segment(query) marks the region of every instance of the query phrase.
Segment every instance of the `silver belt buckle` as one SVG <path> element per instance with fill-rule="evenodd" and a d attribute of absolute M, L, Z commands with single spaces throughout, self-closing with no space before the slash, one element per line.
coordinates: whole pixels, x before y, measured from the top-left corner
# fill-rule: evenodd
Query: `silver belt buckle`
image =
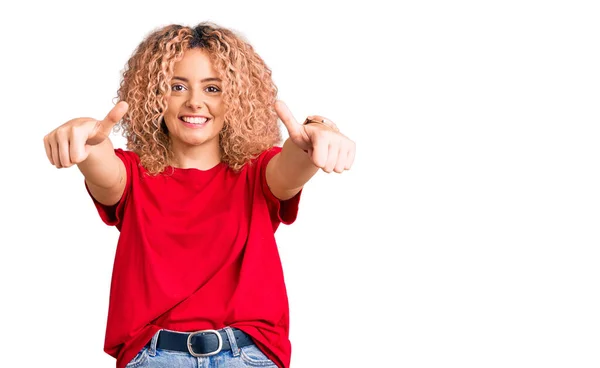
<path fill-rule="evenodd" d="M 190 354 L 195 357 L 204 357 L 211 356 L 217 354 L 222 350 L 223 342 L 222 338 L 220 334 L 217 330 L 208 329 L 206 330 L 197 331 L 189 334 L 187 340 L 187 347 Z M 204 333 L 212 333 L 216 335 L 218 340 L 218 345 L 217 350 L 207 353 L 201 354 L 203 353 L 197 353 L 193 351 L 191 340 L 193 336 Z"/>

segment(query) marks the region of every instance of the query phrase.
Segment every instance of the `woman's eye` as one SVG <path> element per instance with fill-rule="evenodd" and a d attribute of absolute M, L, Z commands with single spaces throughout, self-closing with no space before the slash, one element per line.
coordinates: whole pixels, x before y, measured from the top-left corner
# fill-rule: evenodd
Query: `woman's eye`
<path fill-rule="evenodd" d="M 220 92 L 220 89 L 214 86 L 210 86 L 205 89 L 209 92 L 213 93 Z"/>
<path fill-rule="evenodd" d="M 178 91 L 176 92 L 182 91 L 186 88 L 185 87 L 179 84 L 176 84 L 172 86 L 172 91 Z"/>

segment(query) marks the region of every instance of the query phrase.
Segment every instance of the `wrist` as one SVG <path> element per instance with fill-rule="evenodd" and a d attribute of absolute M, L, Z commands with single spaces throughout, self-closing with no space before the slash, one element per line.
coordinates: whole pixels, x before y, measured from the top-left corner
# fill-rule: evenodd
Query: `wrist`
<path fill-rule="evenodd" d="M 307 117 L 303 124 L 303 125 L 312 124 L 320 124 L 325 126 L 331 130 L 335 132 L 339 132 L 339 130 L 336 125 L 336 124 L 329 120 L 324 118 Z"/>

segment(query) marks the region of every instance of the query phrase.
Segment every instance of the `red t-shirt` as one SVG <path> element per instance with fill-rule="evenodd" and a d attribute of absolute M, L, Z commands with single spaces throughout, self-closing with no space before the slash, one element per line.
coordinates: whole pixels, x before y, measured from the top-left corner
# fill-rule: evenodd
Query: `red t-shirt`
<path fill-rule="evenodd" d="M 280 201 L 271 192 L 266 183 L 266 165 L 282 148 L 273 146 L 236 173 L 223 162 L 208 170 L 167 168 L 163 174 L 151 177 L 141 165 L 136 153 L 115 148 L 115 153 L 124 163 L 127 173 L 127 183 L 122 198 L 115 206 L 104 206 L 92 198 L 103 221 L 118 228 L 120 232 L 114 261 L 104 351 L 117 359 L 117 368 L 123 368 L 159 329 L 190 331 L 236 327 L 248 333 L 263 352 L 281 368 L 289 366 L 291 353 L 289 337 L 289 307 L 283 273 L 274 234 L 280 223 L 291 224 L 296 218 L 300 193 L 290 200 Z"/>

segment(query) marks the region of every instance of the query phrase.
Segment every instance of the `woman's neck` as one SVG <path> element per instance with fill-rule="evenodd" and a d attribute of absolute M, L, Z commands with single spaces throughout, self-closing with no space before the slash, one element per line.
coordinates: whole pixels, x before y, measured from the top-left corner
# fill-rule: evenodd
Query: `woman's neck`
<path fill-rule="evenodd" d="M 181 169 L 193 168 L 201 170 L 207 170 L 212 168 L 221 162 L 221 151 L 219 145 L 206 145 L 204 144 L 196 146 L 190 145 L 184 145 L 172 144 L 173 158 L 170 165 L 176 168 L 183 168 Z"/>

